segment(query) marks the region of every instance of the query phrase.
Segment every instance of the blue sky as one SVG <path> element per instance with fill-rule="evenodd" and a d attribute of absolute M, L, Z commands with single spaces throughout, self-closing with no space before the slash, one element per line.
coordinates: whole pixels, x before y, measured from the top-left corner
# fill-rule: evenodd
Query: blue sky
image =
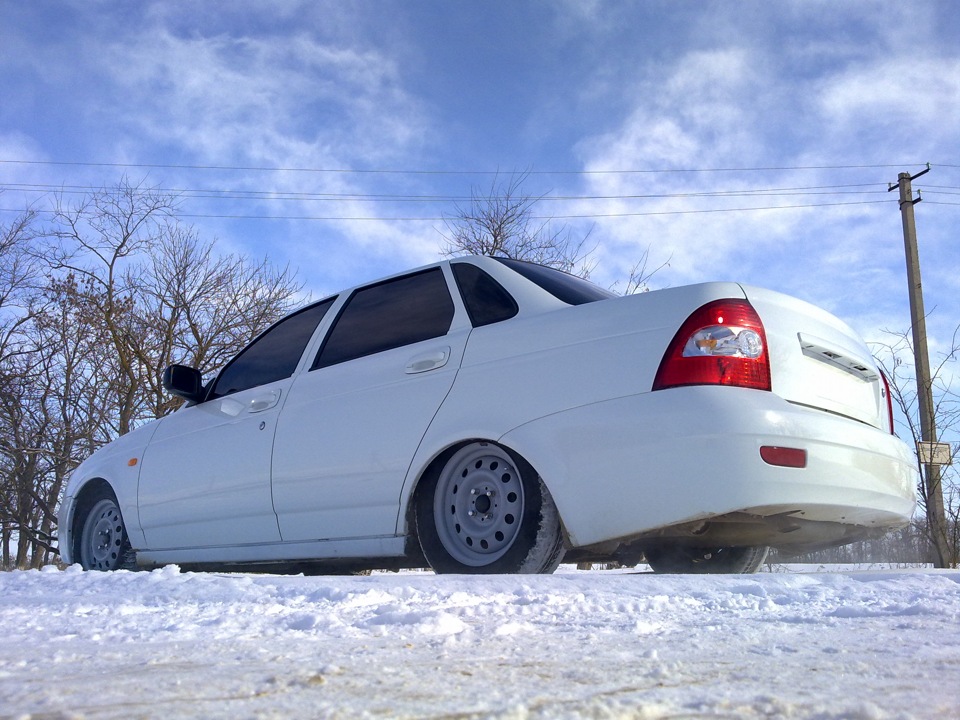
<path fill-rule="evenodd" d="M 915 183 L 925 200 L 916 207 L 932 352 L 948 344 L 960 318 L 960 5 L 950 0 L 903 2 L 832 1 L 642 2 L 588 0 L 451 2 L 409 0 L 232 2 L 79 0 L 0 1 L 0 221 L 32 202 L 42 206 L 44 187 L 113 185 L 122 177 L 184 192 L 183 217 L 224 252 L 240 252 L 295 267 L 314 296 L 439 259 L 445 216 L 455 211 L 453 199 L 488 190 L 496 175 L 531 171 L 523 189 L 543 198 L 536 212 L 596 244 L 594 280 L 606 287 L 624 279 L 648 249 L 656 287 L 715 279 L 733 279 L 785 291 L 829 308 L 874 341 L 909 327 L 901 227 L 895 194 L 885 191 L 901 171 L 933 170 Z M 205 190 L 227 191 L 225 198 L 194 197 Z M 383 194 L 420 198 L 387 202 Z"/>

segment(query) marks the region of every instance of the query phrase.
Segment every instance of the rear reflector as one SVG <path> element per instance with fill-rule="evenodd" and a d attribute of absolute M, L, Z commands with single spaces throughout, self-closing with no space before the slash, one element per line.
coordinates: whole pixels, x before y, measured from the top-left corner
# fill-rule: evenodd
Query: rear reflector
<path fill-rule="evenodd" d="M 801 449 L 773 446 L 761 446 L 760 451 L 761 457 L 766 463 L 777 466 L 797 468 L 802 468 L 806 467 L 807 461 L 807 455 L 806 450 Z"/>

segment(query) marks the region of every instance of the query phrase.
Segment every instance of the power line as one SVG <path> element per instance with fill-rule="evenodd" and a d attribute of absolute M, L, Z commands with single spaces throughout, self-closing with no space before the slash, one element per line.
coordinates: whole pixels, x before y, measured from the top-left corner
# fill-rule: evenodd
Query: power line
<path fill-rule="evenodd" d="M 561 219 L 581 219 L 668 215 L 706 214 L 711 213 L 738 212 L 763 211 L 812 208 L 887 203 L 893 202 L 890 200 L 871 200 L 863 201 L 785 205 L 743 208 L 724 208 L 668 211 L 650 211 L 646 212 L 581 215 L 558 215 L 533 218 L 542 220 Z"/>
<path fill-rule="evenodd" d="M 448 202 L 486 200 L 486 196 L 450 195 L 419 195 L 352 193 L 318 193 L 266 190 L 244 190 L 169 188 L 157 187 L 154 191 L 184 198 L 217 199 L 231 200 L 235 199 L 309 201 L 411 202 Z M 878 183 L 772 188 L 743 188 L 735 190 L 634 194 L 598 195 L 556 195 L 550 194 L 522 196 L 516 199 L 526 201 L 555 201 L 665 199 L 713 197 L 784 197 L 810 195 L 839 195 L 886 194 L 884 189 L 870 190 L 866 189 L 852 190 L 847 188 L 876 188 Z M 0 185 L 0 189 L 41 194 L 85 194 L 97 192 L 102 188 L 91 186 L 9 183 Z"/>
<path fill-rule="evenodd" d="M 174 195 L 177 199 L 262 202 L 414 203 L 459 203 L 497 199 L 495 194 L 422 194 L 343 192 L 304 192 L 263 189 L 221 189 L 205 187 L 163 188 L 158 186 L 150 191 Z M 826 185 L 806 185 L 675 192 L 615 194 L 531 194 L 514 198 L 522 201 L 621 202 L 640 200 L 675 200 L 743 198 L 774 198 L 830 196 L 865 196 L 886 194 L 880 182 Z M 758 211 L 863 205 L 889 201 L 862 199 L 853 201 L 799 203 L 756 207 L 715 208 L 614 212 L 590 211 L 534 216 L 536 220 L 589 219 Z M 330 170 L 311 168 L 282 168 L 196 165 L 113 163 L 13 160 L 0 159 L 0 163 L 14 164 L 101 167 L 207 169 L 308 172 L 467 175 L 468 171 L 412 170 Z M 371 216 L 347 214 L 296 214 L 176 213 L 179 217 L 216 219 L 399 222 L 434 222 L 450 219 L 434 210 L 432 214 L 404 216 Z M 708 168 L 677 170 L 531 171 L 524 174 L 589 174 L 762 171 L 766 170 L 854 169 L 899 167 L 903 164 L 809 166 L 750 168 Z M 0 183 L 0 189 L 28 194 L 51 195 L 79 195 L 96 193 L 104 189 L 93 185 L 38 183 Z M 930 186 L 929 192 L 949 195 L 953 186 Z M 492 171 L 479 171 L 475 174 L 493 174 Z"/>
<path fill-rule="evenodd" d="M 880 200 L 753 207 L 649 211 L 628 213 L 609 213 L 530 216 L 534 220 L 593 219 L 719 213 L 767 211 L 875 204 L 894 202 L 886 199 Z M 334 221 L 351 222 L 355 221 L 372 222 L 441 222 L 452 218 L 447 217 L 409 216 L 368 217 L 362 216 L 333 216 L 251 215 L 187 213 L 176 213 L 177 218 L 204 219 L 271 220 L 306 221 Z M 0 212 L 22 212 L 11 208 L 0 208 Z M 57 211 L 40 209 L 35 212 L 54 214 Z"/>
<path fill-rule="evenodd" d="M 511 174 L 502 170 L 476 170 L 376 169 L 326 168 L 175 164 L 159 163 L 133 163 L 0 159 L 0 164 L 125 168 L 132 169 L 168 169 L 267 172 L 282 172 L 348 174 L 462 175 L 495 175 Z M 586 175 L 698 173 L 782 171 L 860 169 L 882 169 L 925 164 L 921 163 L 896 163 L 888 164 L 785 166 L 700 168 L 651 168 L 584 170 L 517 170 L 515 174 L 534 175 Z M 941 165 L 945 167 L 958 167 L 951 165 Z"/>

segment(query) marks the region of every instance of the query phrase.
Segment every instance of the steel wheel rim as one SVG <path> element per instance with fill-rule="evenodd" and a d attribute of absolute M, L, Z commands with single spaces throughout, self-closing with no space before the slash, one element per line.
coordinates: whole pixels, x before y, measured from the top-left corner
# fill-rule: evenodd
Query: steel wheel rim
<path fill-rule="evenodd" d="M 110 500 L 101 500 L 92 508 L 84 525 L 81 541 L 81 560 L 84 567 L 97 570 L 111 570 L 117 568 L 121 561 L 120 553 L 124 535 L 122 516 L 116 503 Z"/>
<path fill-rule="evenodd" d="M 521 528 L 525 501 L 522 479 L 516 465 L 505 451 L 495 446 L 482 444 L 469 446 L 458 452 L 446 465 L 439 479 L 434 499 L 434 519 L 439 538 L 444 548 L 453 559 L 467 566 L 480 567 L 493 563 L 505 555 L 518 537 Z"/>

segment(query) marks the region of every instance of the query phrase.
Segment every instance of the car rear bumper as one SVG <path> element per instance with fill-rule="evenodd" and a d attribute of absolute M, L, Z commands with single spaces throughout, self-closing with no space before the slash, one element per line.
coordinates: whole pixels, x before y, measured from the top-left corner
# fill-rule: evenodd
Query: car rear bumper
<path fill-rule="evenodd" d="M 499 441 L 520 453 L 538 470 L 554 497 L 573 547 L 640 537 L 673 526 L 724 517 L 778 518 L 769 525 L 788 529 L 772 533 L 788 544 L 791 517 L 809 528 L 812 523 L 842 528 L 883 529 L 906 524 L 914 512 L 917 470 L 908 447 L 893 435 L 848 418 L 788 403 L 773 393 L 735 388 L 700 386 L 658 391 L 580 407 L 533 421 L 506 433 Z M 806 450 L 807 466 L 798 468 L 769 465 L 759 456 L 762 445 Z"/>

